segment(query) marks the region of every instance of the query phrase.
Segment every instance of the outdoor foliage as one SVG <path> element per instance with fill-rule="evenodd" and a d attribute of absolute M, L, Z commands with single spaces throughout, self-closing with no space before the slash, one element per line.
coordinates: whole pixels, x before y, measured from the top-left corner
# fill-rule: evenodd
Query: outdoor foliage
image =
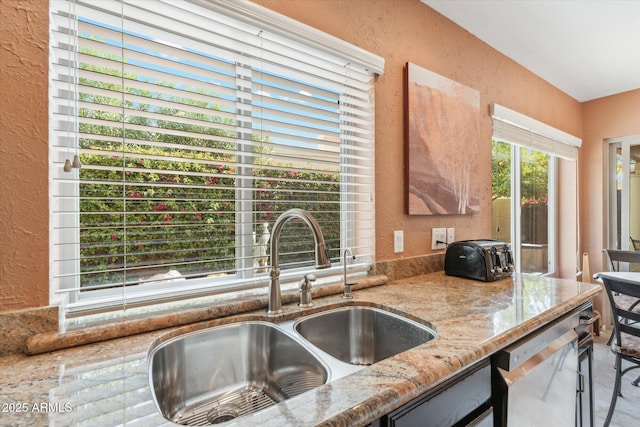
<path fill-rule="evenodd" d="M 521 205 L 534 204 L 542 204 L 546 205 L 548 201 L 548 162 L 549 156 L 541 152 L 529 149 L 521 149 L 522 160 L 521 163 Z M 492 142 L 492 200 L 501 197 L 511 198 L 511 175 L 512 171 L 511 162 L 511 144 L 494 140 Z"/>
<path fill-rule="evenodd" d="M 118 186 L 93 183 L 106 180 L 113 181 L 113 174 L 123 174 L 116 170 L 82 168 L 81 201 L 81 229 L 81 262 L 85 285 L 123 282 L 124 276 L 121 270 L 126 264 L 128 271 L 127 282 L 176 267 L 184 276 L 232 273 L 235 268 L 235 177 L 233 168 L 220 164 L 200 177 L 160 173 L 125 172 L 127 184 Z M 321 174 L 258 168 L 254 170 L 255 180 L 254 224 L 268 222 L 271 226 L 280 213 L 292 207 L 307 209 L 319 220 L 329 247 L 339 248 L 340 234 L 339 176 L 335 173 Z M 293 223 L 285 227 L 281 240 L 290 256 L 281 256 L 283 263 L 297 262 L 295 254 L 313 251 L 313 238 L 306 228 L 302 231 Z M 163 161 L 126 157 L 125 166 L 133 169 L 158 170 L 167 165 Z M 102 166 L 114 161 L 124 162 L 118 158 L 82 155 L 83 165 Z M 207 169 L 194 163 L 191 171 Z"/>

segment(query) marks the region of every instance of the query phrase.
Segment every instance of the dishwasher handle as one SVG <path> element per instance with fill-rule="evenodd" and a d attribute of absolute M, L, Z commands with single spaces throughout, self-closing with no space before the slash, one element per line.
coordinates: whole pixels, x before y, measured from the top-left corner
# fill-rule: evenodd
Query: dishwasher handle
<path fill-rule="evenodd" d="M 507 371 L 513 370 L 544 349 L 559 338 L 569 334 L 565 338 L 577 339 L 577 335 L 573 329 L 579 324 L 580 314 L 578 311 L 573 311 L 548 325 L 496 353 L 494 360 L 497 367 Z"/>

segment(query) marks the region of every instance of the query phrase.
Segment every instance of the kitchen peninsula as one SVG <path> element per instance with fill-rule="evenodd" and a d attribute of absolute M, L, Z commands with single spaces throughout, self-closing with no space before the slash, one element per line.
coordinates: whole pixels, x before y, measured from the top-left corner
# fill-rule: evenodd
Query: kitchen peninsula
<path fill-rule="evenodd" d="M 230 425 L 239 426 L 328 425 L 365 426 L 422 395 L 467 368 L 474 366 L 494 353 L 587 302 L 600 292 L 600 286 L 562 279 L 552 279 L 529 275 L 519 275 L 494 282 L 482 282 L 446 276 L 442 271 L 393 281 L 380 286 L 353 288 L 354 300 L 346 301 L 338 294 L 314 298 L 314 308 L 301 309 L 295 304 L 285 304 L 283 320 L 347 304 L 381 307 L 427 325 L 437 331 L 437 337 L 429 342 L 254 414 L 237 419 Z M 103 427 L 115 425 L 140 426 L 170 425 L 158 411 L 152 397 L 147 372 L 147 354 L 154 345 L 180 333 L 245 319 L 267 319 L 263 308 L 242 314 L 32 356 L 14 355 L 0 358 L 0 426 L 90 425 Z"/>

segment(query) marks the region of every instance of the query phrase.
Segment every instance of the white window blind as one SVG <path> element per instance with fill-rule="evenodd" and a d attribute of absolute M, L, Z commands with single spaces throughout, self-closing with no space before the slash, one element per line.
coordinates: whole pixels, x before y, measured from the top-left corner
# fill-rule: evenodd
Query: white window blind
<path fill-rule="evenodd" d="M 338 274 L 342 251 L 349 246 L 358 257 L 361 272 L 374 260 L 374 73 L 383 71 L 381 58 L 248 2 L 155 0 L 52 0 L 51 5 L 51 174 L 51 271 L 54 300 L 61 299 L 68 313 L 118 308 L 172 298 L 266 286 L 269 231 L 279 214 L 293 207 L 309 210 L 320 222 L 334 267 L 322 274 Z M 283 281 L 293 281 L 313 267 L 313 236 L 302 224 L 289 221 L 280 240 Z M 82 167 L 65 171 L 64 162 L 77 155 Z M 332 48 L 318 49 L 330 40 Z"/>
<path fill-rule="evenodd" d="M 580 139 L 546 124 L 498 104 L 491 104 L 491 114 L 493 121 L 493 137 L 498 140 L 504 141 L 550 154 L 554 156 L 571 160 L 577 160 L 577 150 L 581 145 L 581 139 Z"/>

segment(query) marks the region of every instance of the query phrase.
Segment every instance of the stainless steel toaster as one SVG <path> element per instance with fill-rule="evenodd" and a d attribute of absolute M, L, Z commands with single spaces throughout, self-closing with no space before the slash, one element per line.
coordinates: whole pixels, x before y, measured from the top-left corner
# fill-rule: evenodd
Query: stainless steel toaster
<path fill-rule="evenodd" d="M 506 277 L 511 276 L 514 270 L 514 263 L 510 245 L 502 241 L 486 239 L 488 240 L 470 240 L 453 242 L 447 248 L 445 256 L 445 274 L 452 276 L 462 277 L 484 281 L 494 281 Z"/>

